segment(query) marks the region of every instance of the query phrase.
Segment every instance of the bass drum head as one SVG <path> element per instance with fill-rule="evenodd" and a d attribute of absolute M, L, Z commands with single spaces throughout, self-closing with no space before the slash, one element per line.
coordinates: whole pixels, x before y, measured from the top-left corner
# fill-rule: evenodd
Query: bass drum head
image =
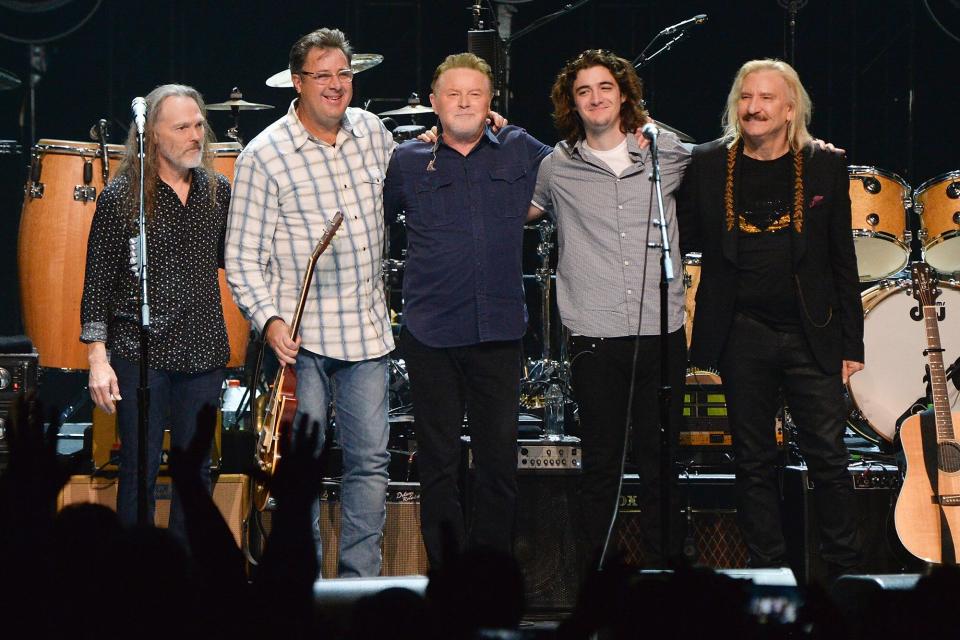
<path fill-rule="evenodd" d="M 870 441 L 877 442 L 881 439 L 892 442 L 896 434 L 896 422 L 917 400 L 925 395 L 926 358 L 923 353 L 927 345 L 924 324 L 911 318 L 910 311 L 919 304 L 912 296 L 910 278 L 885 281 L 863 292 L 862 296 L 865 318 L 864 327 L 865 369 L 851 376 L 847 388 L 854 407 L 847 424 Z M 960 355 L 960 285 L 955 281 L 939 282 L 940 295 L 936 302 L 945 308 L 946 316 L 939 326 L 944 365 L 949 367 Z M 951 408 L 957 408 L 960 392 L 949 380 L 947 385 Z"/>

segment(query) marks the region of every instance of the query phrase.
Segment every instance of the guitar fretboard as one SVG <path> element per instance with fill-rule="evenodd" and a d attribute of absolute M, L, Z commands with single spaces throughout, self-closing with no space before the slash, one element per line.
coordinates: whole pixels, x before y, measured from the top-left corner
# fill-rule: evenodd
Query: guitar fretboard
<path fill-rule="evenodd" d="M 954 433 L 942 353 L 940 340 L 937 309 L 936 305 L 924 305 L 923 312 L 927 339 L 929 368 L 936 426 L 938 440 L 954 440 Z"/>

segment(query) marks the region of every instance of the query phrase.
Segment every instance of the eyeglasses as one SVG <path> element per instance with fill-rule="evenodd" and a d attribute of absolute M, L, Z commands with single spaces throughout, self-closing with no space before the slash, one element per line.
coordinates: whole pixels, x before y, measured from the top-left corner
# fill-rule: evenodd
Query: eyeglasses
<path fill-rule="evenodd" d="M 342 84 L 351 84 L 355 73 L 352 69 L 341 69 L 335 74 L 325 72 L 313 72 L 301 70 L 295 73 L 310 78 L 316 84 L 322 86 L 328 85 L 332 80 L 335 75 Z"/>

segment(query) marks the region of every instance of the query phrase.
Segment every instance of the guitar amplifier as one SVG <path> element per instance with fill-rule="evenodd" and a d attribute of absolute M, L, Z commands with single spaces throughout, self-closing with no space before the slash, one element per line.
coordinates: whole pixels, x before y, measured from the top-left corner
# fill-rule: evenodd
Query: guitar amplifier
<path fill-rule="evenodd" d="M 9 450 L 6 434 L 9 423 L 11 408 L 16 398 L 25 392 L 37 389 L 39 376 L 38 357 L 37 353 L 25 353 L 21 354 L 0 354 L 0 469 L 6 466 Z"/>
<path fill-rule="evenodd" d="M 850 481 L 854 488 L 856 500 L 858 539 L 862 552 L 862 570 L 867 573 L 900 573 L 904 571 L 919 571 L 924 564 L 913 557 L 902 547 L 893 525 L 893 510 L 901 483 L 900 472 L 895 466 L 877 463 L 849 465 Z M 784 532 L 787 540 L 789 559 L 799 582 L 809 583 L 825 580 L 827 568 L 819 553 L 820 533 L 813 498 L 814 485 L 805 466 L 787 466 L 783 473 L 783 508 Z"/>
<path fill-rule="evenodd" d="M 581 454 L 580 439 L 572 436 L 564 436 L 556 441 L 545 438 L 522 438 L 517 440 L 517 471 L 524 474 L 579 474 L 581 470 Z M 474 469 L 470 436 L 461 436 L 461 443 L 466 462 L 467 469 Z"/>

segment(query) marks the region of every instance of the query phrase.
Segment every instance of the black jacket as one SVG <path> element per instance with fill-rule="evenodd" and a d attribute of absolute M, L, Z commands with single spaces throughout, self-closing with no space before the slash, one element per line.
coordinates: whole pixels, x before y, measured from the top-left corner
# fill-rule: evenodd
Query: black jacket
<path fill-rule="evenodd" d="M 851 213 L 845 157 L 840 154 L 827 152 L 808 144 L 804 150 L 803 181 L 805 210 L 801 233 L 791 228 L 791 252 L 802 326 L 810 347 L 820 367 L 827 373 L 840 372 L 842 360 L 864 362 L 863 317 L 856 260 L 851 229 Z M 696 298 L 696 312 L 691 349 L 691 363 L 715 369 L 723 351 L 734 315 L 737 286 L 737 228 L 727 232 L 725 221 L 724 191 L 726 176 L 726 145 L 723 139 L 696 146 L 678 195 L 678 220 L 682 252 L 700 251 L 702 255 L 700 280 Z"/>

